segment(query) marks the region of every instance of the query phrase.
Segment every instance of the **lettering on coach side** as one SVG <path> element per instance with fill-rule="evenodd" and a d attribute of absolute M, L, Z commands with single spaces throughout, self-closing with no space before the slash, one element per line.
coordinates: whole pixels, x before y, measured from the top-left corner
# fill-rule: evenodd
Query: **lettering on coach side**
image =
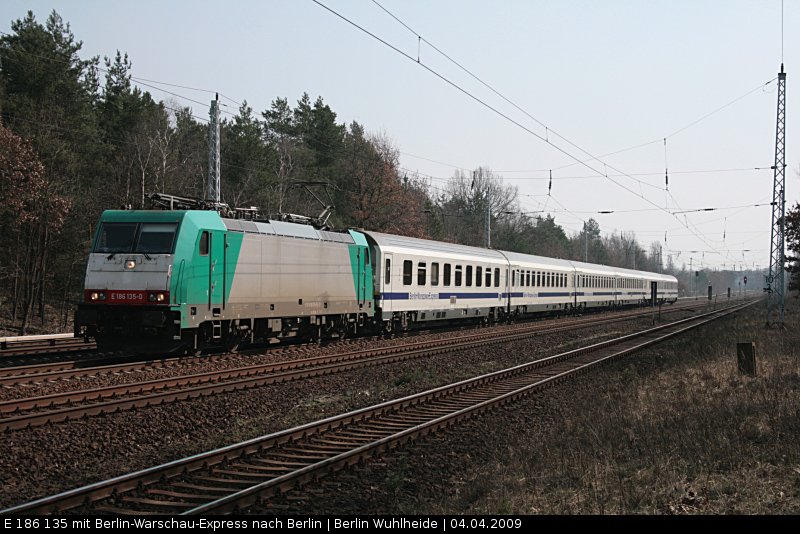
<path fill-rule="evenodd" d="M 437 293 L 409 293 L 409 300 L 439 300 L 439 294 Z"/>

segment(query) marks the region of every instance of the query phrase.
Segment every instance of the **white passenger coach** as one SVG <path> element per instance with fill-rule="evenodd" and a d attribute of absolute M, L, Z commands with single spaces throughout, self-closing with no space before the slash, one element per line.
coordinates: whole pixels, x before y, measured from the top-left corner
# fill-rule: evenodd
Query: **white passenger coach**
<path fill-rule="evenodd" d="M 659 303 L 674 302 L 677 298 L 677 279 L 670 275 L 646 272 L 454 244 L 373 232 L 364 231 L 372 250 L 376 310 L 380 312 L 380 319 L 392 323 L 388 329 L 405 328 L 412 323 L 464 318 L 472 318 L 486 321 L 543 312 L 578 312 L 588 308 L 612 308 L 650 303 L 652 289 L 656 289 L 656 298 Z"/>

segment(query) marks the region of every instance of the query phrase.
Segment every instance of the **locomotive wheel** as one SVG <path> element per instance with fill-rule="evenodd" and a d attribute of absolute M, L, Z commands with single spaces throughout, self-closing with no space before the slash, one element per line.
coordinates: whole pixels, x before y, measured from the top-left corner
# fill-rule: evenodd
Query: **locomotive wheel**
<path fill-rule="evenodd" d="M 224 342 L 226 350 L 233 353 L 237 352 L 240 345 L 243 340 L 244 336 L 238 333 L 229 333 L 226 337 Z"/>

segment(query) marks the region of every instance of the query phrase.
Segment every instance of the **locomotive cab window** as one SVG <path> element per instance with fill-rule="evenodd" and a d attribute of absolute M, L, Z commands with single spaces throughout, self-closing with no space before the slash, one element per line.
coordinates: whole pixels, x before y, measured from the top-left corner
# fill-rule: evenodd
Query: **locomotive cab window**
<path fill-rule="evenodd" d="M 112 223 L 106 222 L 103 223 L 95 245 L 94 252 L 101 253 L 124 253 L 131 252 L 136 234 L 137 223 Z"/>
<path fill-rule="evenodd" d="M 209 235 L 208 231 L 203 231 L 200 238 L 199 247 L 199 254 L 202 256 L 207 256 L 209 253 Z"/>
<path fill-rule="evenodd" d="M 177 223 L 141 223 L 139 231 L 139 235 L 134 252 L 146 254 L 172 254 L 174 241 L 177 228 Z"/>
<path fill-rule="evenodd" d="M 177 229 L 177 223 L 116 223 L 104 222 L 102 226 L 93 251 L 99 253 L 124 253 L 159 254 L 169 254 L 173 252 L 175 237 Z"/>

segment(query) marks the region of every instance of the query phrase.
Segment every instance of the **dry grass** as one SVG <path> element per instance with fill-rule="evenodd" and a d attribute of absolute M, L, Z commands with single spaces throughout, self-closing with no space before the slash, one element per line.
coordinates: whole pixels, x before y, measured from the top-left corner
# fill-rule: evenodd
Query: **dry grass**
<path fill-rule="evenodd" d="M 703 328 L 702 335 L 693 335 L 616 364 L 592 377 L 605 381 L 603 386 L 589 386 L 579 398 L 566 400 L 557 410 L 554 423 L 511 442 L 493 465 L 485 465 L 469 477 L 468 492 L 456 499 L 473 512 L 502 513 L 754 513 L 800 513 L 800 326 L 798 301 L 791 300 L 786 330 L 765 330 L 763 305 L 718 325 Z M 752 341 L 757 345 L 758 377 L 741 376 L 736 365 L 736 341 Z M 453 502 L 439 504 L 452 511 Z"/>

